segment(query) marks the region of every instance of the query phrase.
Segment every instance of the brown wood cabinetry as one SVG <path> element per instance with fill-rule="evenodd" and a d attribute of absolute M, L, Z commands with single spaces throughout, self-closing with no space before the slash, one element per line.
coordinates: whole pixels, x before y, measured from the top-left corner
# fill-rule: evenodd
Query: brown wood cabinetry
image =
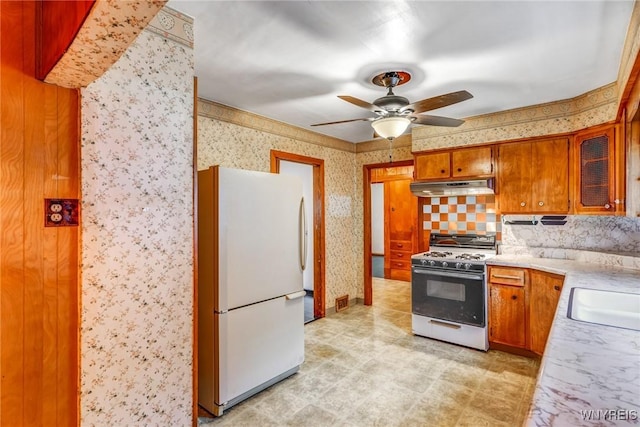
<path fill-rule="evenodd" d="M 562 276 L 530 269 L 529 304 L 529 320 L 530 340 L 529 349 L 539 355 L 543 354 L 560 295 L 563 285 L 564 277 Z"/>
<path fill-rule="evenodd" d="M 501 213 L 567 213 L 569 209 L 569 142 L 567 138 L 561 138 L 524 142 L 500 144 L 498 148 L 498 181 L 497 192 L 499 196 L 499 205 Z"/>
<path fill-rule="evenodd" d="M 416 167 L 415 172 L 415 176 L 416 180 L 428 180 L 445 178 L 449 178 L 451 173 L 450 156 L 450 152 L 440 152 L 438 153 L 422 154 L 415 156 L 415 163 Z"/>
<path fill-rule="evenodd" d="M 489 177 L 493 175 L 493 169 L 492 146 L 481 146 L 483 147 L 465 148 L 458 148 L 454 150 L 441 151 L 430 153 L 420 153 L 415 155 L 415 180 L 450 180 L 473 177 Z"/>
<path fill-rule="evenodd" d="M 413 165 L 401 165 L 397 166 L 382 167 L 371 170 L 371 183 L 383 183 L 384 187 L 384 277 L 390 279 L 410 281 L 411 275 L 411 255 L 418 251 L 418 243 L 416 228 L 417 223 L 418 205 L 417 198 L 411 193 L 410 188 L 414 169 Z"/>
<path fill-rule="evenodd" d="M 526 348 L 526 320 L 525 289 L 526 277 L 525 270 L 515 268 L 489 267 L 489 341 L 510 346 L 522 348 Z"/>
<path fill-rule="evenodd" d="M 574 208 L 575 212 L 581 214 L 613 214 L 617 210 L 624 211 L 624 204 L 619 202 L 620 199 L 616 197 L 616 164 L 615 131 L 614 126 L 609 126 L 596 130 L 587 130 L 576 135 L 574 148 L 575 156 L 575 162 L 576 202 Z"/>
<path fill-rule="evenodd" d="M 539 355 L 543 354 L 564 281 L 564 276 L 539 271 L 513 267 L 503 267 L 489 266 L 488 271 L 489 303 L 489 338 L 490 344 L 496 344 L 529 351 Z"/>
<path fill-rule="evenodd" d="M 414 231 L 417 220 L 417 199 L 410 191 L 410 179 L 398 179 L 385 182 L 385 226 L 386 232 L 385 245 L 385 277 L 397 280 L 410 281 L 411 270 L 410 255 L 415 252 L 414 243 Z"/>

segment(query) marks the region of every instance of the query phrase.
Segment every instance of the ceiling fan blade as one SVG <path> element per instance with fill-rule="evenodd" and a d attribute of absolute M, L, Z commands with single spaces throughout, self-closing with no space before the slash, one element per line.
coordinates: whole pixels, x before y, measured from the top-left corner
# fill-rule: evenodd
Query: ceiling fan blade
<path fill-rule="evenodd" d="M 355 105 L 373 112 L 382 112 L 385 110 L 375 105 L 370 103 L 351 96 L 337 96 L 341 99 Z"/>
<path fill-rule="evenodd" d="M 457 127 L 463 124 L 464 120 L 445 117 L 428 115 L 421 115 L 417 116 L 410 116 L 416 118 L 411 122 L 414 124 L 429 125 L 434 126 Z"/>
<path fill-rule="evenodd" d="M 353 119 L 338 121 L 322 123 L 314 124 L 309 125 L 311 126 L 319 126 L 336 124 L 352 122 L 359 121 L 372 121 L 375 119 L 373 118 L 360 118 L 356 119 Z"/>
<path fill-rule="evenodd" d="M 414 115 L 415 114 L 440 108 L 447 106 L 473 98 L 471 94 L 465 90 L 462 91 L 454 92 L 418 101 L 401 108 L 400 111 L 413 110 Z"/>

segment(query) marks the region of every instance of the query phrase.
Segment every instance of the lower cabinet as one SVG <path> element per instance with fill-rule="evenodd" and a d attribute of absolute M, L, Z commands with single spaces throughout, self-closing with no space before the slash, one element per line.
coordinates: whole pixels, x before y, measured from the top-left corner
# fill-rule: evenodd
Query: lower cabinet
<path fill-rule="evenodd" d="M 510 347 L 527 350 L 540 355 L 543 353 L 557 306 L 564 279 L 563 276 L 530 269 L 511 267 L 488 266 L 489 310 L 489 338 L 490 344 L 499 344 Z"/>
<path fill-rule="evenodd" d="M 554 317 L 564 280 L 563 276 L 530 269 L 529 308 L 530 338 L 529 349 L 538 354 L 543 354 L 549 333 Z"/>
<path fill-rule="evenodd" d="M 516 347 L 526 348 L 526 312 L 525 297 L 526 271 L 521 269 L 498 267 L 489 267 L 489 341 Z"/>
<path fill-rule="evenodd" d="M 489 288 L 491 309 L 490 320 L 490 331 L 489 340 L 493 342 L 524 348 L 526 344 L 525 288 L 522 286 L 518 286 L 498 284 L 491 283 Z"/>
<path fill-rule="evenodd" d="M 390 240 L 389 261 L 389 268 L 387 277 L 394 280 L 411 281 L 411 266 L 412 242 L 410 241 Z"/>

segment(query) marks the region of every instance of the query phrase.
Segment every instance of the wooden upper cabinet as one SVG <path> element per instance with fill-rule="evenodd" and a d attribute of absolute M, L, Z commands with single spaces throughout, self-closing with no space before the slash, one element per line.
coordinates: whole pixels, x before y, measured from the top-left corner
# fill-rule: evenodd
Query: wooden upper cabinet
<path fill-rule="evenodd" d="M 615 154 L 614 127 L 610 126 L 600 130 L 578 133 L 575 139 L 575 160 L 576 202 L 574 208 L 577 214 L 613 214 L 616 210 L 615 165 Z"/>
<path fill-rule="evenodd" d="M 527 211 L 531 205 L 531 143 L 516 143 L 502 144 L 498 146 L 498 165 L 497 190 L 499 193 L 499 205 L 502 213 Z"/>
<path fill-rule="evenodd" d="M 416 154 L 415 159 L 415 180 L 443 180 L 477 177 L 489 177 L 493 175 L 493 165 L 492 146 L 482 146 L 484 147 L 460 148 L 452 150 L 429 153 Z"/>
<path fill-rule="evenodd" d="M 474 177 L 489 176 L 493 175 L 493 167 L 492 146 L 487 146 L 485 147 L 473 148 L 457 150 L 452 152 L 452 176 L 457 178 L 460 177 Z"/>
<path fill-rule="evenodd" d="M 382 168 L 371 169 L 371 183 L 377 183 L 401 179 L 405 178 L 410 180 L 413 176 L 413 172 L 414 168 L 412 164 L 407 166 L 397 166 Z"/>
<path fill-rule="evenodd" d="M 428 180 L 449 178 L 451 173 L 451 163 L 450 152 L 440 152 L 438 153 L 421 154 L 416 156 L 415 161 L 415 176 L 416 180 Z"/>
<path fill-rule="evenodd" d="M 414 218 L 417 207 L 416 197 L 412 194 L 409 186 L 411 181 L 408 179 L 389 181 L 388 187 L 389 212 L 388 210 L 390 240 L 406 240 L 411 241 L 414 227 Z M 411 251 L 411 248 L 406 249 Z"/>
<path fill-rule="evenodd" d="M 544 272 L 535 270 L 530 270 L 529 303 L 529 312 L 530 350 L 542 356 L 544 351 L 564 282 L 564 276 Z"/>
<path fill-rule="evenodd" d="M 532 202 L 536 212 L 547 213 L 567 213 L 569 209 L 569 141 L 565 138 L 532 142 Z"/>
<path fill-rule="evenodd" d="M 502 144 L 498 146 L 498 188 L 500 212 L 505 213 L 567 213 L 569 209 L 569 141 L 565 138 Z"/>

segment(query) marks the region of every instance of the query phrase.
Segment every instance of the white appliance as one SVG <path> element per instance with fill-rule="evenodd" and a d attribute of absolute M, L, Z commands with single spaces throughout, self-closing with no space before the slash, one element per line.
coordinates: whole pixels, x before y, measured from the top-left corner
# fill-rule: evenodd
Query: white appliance
<path fill-rule="evenodd" d="M 496 244 L 495 235 L 482 236 L 467 234 L 430 234 L 430 252 L 412 255 L 412 330 L 414 334 L 462 345 L 482 350 L 488 350 L 487 317 L 487 287 L 485 278 L 486 260 L 496 255 Z"/>
<path fill-rule="evenodd" d="M 198 401 L 203 408 L 217 416 L 230 407 L 296 372 L 304 359 L 303 267 L 305 263 L 306 229 L 301 181 L 297 177 L 260 172 L 230 169 L 215 166 L 198 173 Z"/>

